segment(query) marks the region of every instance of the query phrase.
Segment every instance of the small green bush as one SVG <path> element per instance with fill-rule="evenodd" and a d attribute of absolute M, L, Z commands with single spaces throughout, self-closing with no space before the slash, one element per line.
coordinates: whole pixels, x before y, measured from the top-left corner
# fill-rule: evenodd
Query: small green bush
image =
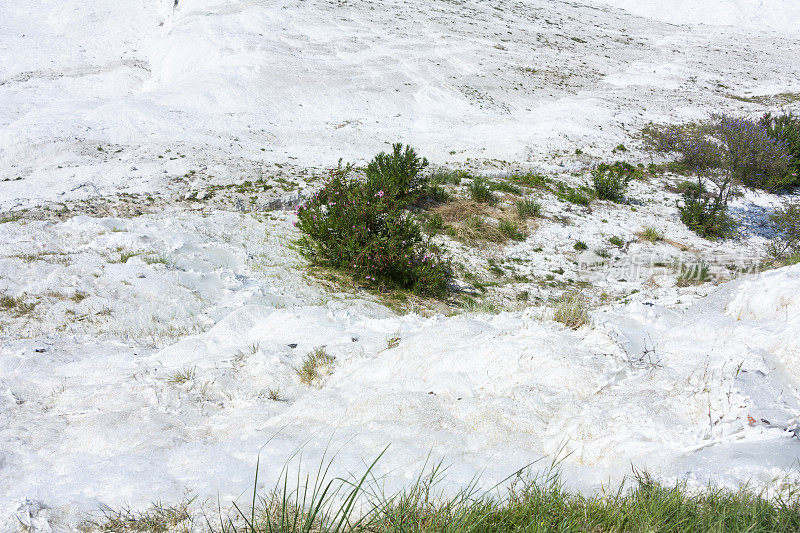
<path fill-rule="evenodd" d="M 403 152 L 396 148 L 392 156 L 378 155 L 370 177 L 365 182 L 348 177 L 351 167 L 339 167 L 319 192 L 306 203 L 298 207 L 296 225 L 303 235 L 300 241 L 300 249 L 314 263 L 348 271 L 367 281 L 406 289 L 418 294 L 440 297 L 448 294 L 452 273 L 449 262 L 439 256 L 437 248 L 423 239 L 419 225 L 404 209 L 410 201 L 427 188 L 427 181 L 417 177 L 421 166 L 412 149 L 408 148 Z M 378 180 L 379 173 L 388 178 L 384 181 Z M 383 188 L 388 186 L 393 188 L 390 193 Z M 402 161 L 394 161 L 396 155 Z"/>
<path fill-rule="evenodd" d="M 583 241 L 579 240 L 575 242 L 574 246 L 573 246 L 576 251 L 583 251 L 588 249 L 588 248 L 587 244 Z"/>
<path fill-rule="evenodd" d="M 518 215 L 521 219 L 524 219 L 542 216 L 542 206 L 540 202 L 535 199 L 524 199 L 517 202 L 516 204 Z"/>
<path fill-rule="evenodd" d="M 623 247 L 625 243 L 623 239 L 617 236 L 613 236 L 608 239 L 609 243 L 620 248 Z"/>
<path fill-rule="evenodd" d="M 428 165 L 427 159 L 420 159 L 409 145 L 405 147 L 400 143 L 392 144 L 392 154 L 382 152 L 375 156 L 366 168 L 367 188 L 376 191 L 383 191 L 387 202 L 398 203 L 404 206 L 414 202 L 427 193 L 429 185 L 429 179 L 420 172 Z"/>
<path fill-rule="evenodd" d="M 771 219 L 777 234 L 777 236 L 770 244 L 768 252 L 776 259 L 785 259 L 789 257 L 800 253 L 800 201 L 786 202 L 782 207 L 778 209 L 771 215 Z"/>
<path fill-rule="evenodd" d="M 619 203 L 624 200 L 628 185 L 630 180 L 642 175 L 642 170 L 627 163 L 618 161 L 612 164 L 601 163 L 592 173 L 592 180 L 593 186 L 598 198 Z"/>
<path fill-rule="evenodd" d="M 787 265 L 794 265 L 800 263 L 800 251 L 795 252 L 791 253 L 784 259 L 784 264 Z"/>
<path fill-rule="evenodd" d="M 779 135 L 777 131 L 771 134 L 768 128 L 769 118 L 756 121 L 717 113 L 705 122 L 680 126 L 648 126 L 643 132 L 647 147 L 657 152 L 677 154 L 683 164 L 696 173 L 711 177 L 723 190 L 740 184 L 748 187 L 769 190 L 774 190 L 788 185 L 792 180 L 790 169 L 791 158 L 784 141 L 772 136 Z"/>
<path fill-rule="evenodd" d="M 459 185 L 463 179 L 469 179 L 470 177 L 469 173 L 463 170 L 457 170 L 441 169 L 432 173 L 430 177 L 430 183 L 434 185 L 441 185 L 446 184 L 455 185 Z"/>
<path fill-rule="evenodd" d="M 574 188 L 567 185 L 561 182 L 557 182 L 553 191 L 560 200 L 579 205 L 588 206 L 591 202 L 591 198 L 589 194 L 592 191 L 588 187 Z"/>
<path fill-rule="evenodd" d="M 727 200 L 720 196 L 707 194 L 703 182 L 699 180 L 696 187 L 686 189 L 683 194 L 683 203 L 678 205 L 681 221 L 694 232 L 705 238 L 720 238 L 728 236 L 734 227 L 734 221 L 727 213 Z"/>
<path fill-rule="evenodd" d="M 765 128 L 768 135 L 783 145 L 790 158 L 787 180 L 788 184 L 797 186 L 800 185 L 800 116 L 790 113 L 774 116 L 770 113 L 765 114 L 759 122 Z"/>
<path fill-rule="evenodd" d="M 547 188 L 552 181 L 552 180 L 543 174 L 533 173 L 526 173 L 528 174 L 516 175 L 511 176 L 511 180 L 521 185 L 532 188 Z"/>

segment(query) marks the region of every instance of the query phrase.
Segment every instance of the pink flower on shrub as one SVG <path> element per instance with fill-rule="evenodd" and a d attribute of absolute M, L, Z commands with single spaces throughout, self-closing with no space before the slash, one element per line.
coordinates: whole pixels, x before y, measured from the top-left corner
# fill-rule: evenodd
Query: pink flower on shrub
<path fill-rule="evenodd" d="M 381 198 L 385 195 L 383 194 L 385 194 L 383 190 L 381 190 L 376 193 L 375 196 Z"/>

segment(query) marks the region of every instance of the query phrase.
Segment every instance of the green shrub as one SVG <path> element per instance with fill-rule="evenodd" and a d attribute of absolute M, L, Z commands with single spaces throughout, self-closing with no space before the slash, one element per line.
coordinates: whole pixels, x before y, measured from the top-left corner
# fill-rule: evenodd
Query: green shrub
<path fill-rule="evenodd" d="M 790 185 L 800 185 L 800 117 L 791 112 L 786 114 L 774 116 L 770 113 L 765 114 L 759 122 L 765 128 L 768 135 L 772 138 L 782 143 L 790 158 L 787 181 Z"/>
<path fill-rule="evenodd" d="M 473 200 L 484 203 L 492 203 L 495 199 L 488 182 L 483 177 L 475 177 L 469 187 L 470 194 Z"/>
<path fill-rule="evenodd" d="M 679 126 L 648 126 L 643 132 L 646 144 L 651 149 L 658 152 L 678 154 L 682 163 L 695 172 L 713 179 L 720 189 L 725 190 L 740 184 L 748 187 L 769 190 L 774 190 L 788 185 L 792 180 L 790 169 L 791 160 L 786 143 L 772 136 L 768 130 L 767 123 L 719 114 L 704 122 Z"/>
<path fill-rule="evenodd" d="M 576 251 L 583 251 L 588 249 L 588 247 L 586 243 L 582 241 L 579 240 L 575 242 L 574 246 L 573 246 Z"/>
<path fill-rule="evenodd" d="M 722 194 L 712 195 L 707 193 L 703 182 L 698 180 L 697 186 L 685 190 L 683 194 L 683 203 L 678 206 L 681 221 L 694 232 L 705 238 L 720 238 L 728 236 L 734 227 L 733 219 L 727 214 L 727 200 Z"/>
<path fill-rule="evenodd" d="M 319 192 L 306 203 L 298 207 L 296 225 L 303 235 L 300 241 L 301 250 L 314 263 L 348 271 L 367 281 L 403 288 L 422 295 L 443 296 L 448 293 L 452 273 L 449 262 L 439 257 L 438 249 L 423 239 L 419 225 L 403 208 L 427 186 L 426 180 L 417 178 L 420 167 L 412 150 L 408 149 L 402 155 L 405 163 L 399 164 L 390 156 L 380 155 L 376 160 L 382 162 L 375 165 L 370 178 L 365 182 L 349 178 L 350 166 L 338 168 Z M 391 178 L 381 183 L 376 177 L 379 170 Z M 394 188 L 392 194 L 383 190 L 386 184 Z M 410 175 L 403 176 L 401 168 Z"/>
<path fill-rule="evenodd" d="M 800 253 L 800 201 L 787 202 L 773 213 L 771 217 L 777 236 L 770 244 L 768 252 L 776 259 L 785 259 L 793 255 Z"/>
<path fill-rule="evenodd" d="M 619 203 L 623 201 L 630 180 L 635 179 L 640 179 L 643 174 L 642 169 L 623 162 L 618 161 L 612 164 L 601 163 L 592 173 L 592 178 L 593 186 L 598 198 L 608 200 Z"/>
<path fill-rule="evenodd" d="M 542 206 L 540 202 L 535 199 L 524 199 L 517 202 L 516 206 L 517 208 L 518 216 L 523 219 L 542 216 Z"/>
<path fill-rule="evenodd" d="M 409 145 L 405 147 L 400 143 L 392 144 L 392 154 L 382 152 L 375 156 L 366 168 L 367 184 L 368 188 L 375 191 L 383 191 L 387 201 L 392 203 L 396 202 L 403 206 L 413 203 L 428 192 L 429 179 L 420 172 L 428 165 L 427 159 L 420 159 Z"/>
<path fill-rule="evenodd" d="M 623 239 L 617 236 L 613 236 L 608 239 L 609 243 L 620 248 L 623 247 L 625 243 Z"/>

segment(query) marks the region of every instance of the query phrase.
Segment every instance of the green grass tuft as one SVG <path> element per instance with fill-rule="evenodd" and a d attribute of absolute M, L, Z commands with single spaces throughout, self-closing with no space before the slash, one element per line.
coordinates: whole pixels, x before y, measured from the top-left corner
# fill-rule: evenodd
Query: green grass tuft
<path fill-rule="evenodd" d="M 623 247 L 625 243 L 623 239 L 617 236 L 613 236 L 608 239 L 609 243 L 620 248 Z"/>
<path fill-rule="evenodd" d="M 469 187 L 470 196 L 475 201 L 483 203 L 494 203 L 495 198 L 488 181 L 481 177 L 475 177 Z"/>
<path fill-rule="evenodd" d="M 522 219 L 533 218 L 537 218 L 542 216 L 543 211 L 541 203 L 535 199 L 524 199 L 517 202 L 516 204 L 518 216 Z"/>
<path fill-rule="evenodd" d="M 515 241 L 525 241 L 525 236 L 524 232 L 520 229 L 516 223 L 510 220 L 506 219 L 502 219 L 499 223 L 498 228 L 499 231 L 508 238 Z"/>
<path fill-rule="evenodd" d="M 641 235 L 643 239 L 647 241 L 652 243 L 660 241 L 664 238 L 663 234 L 655 228 L 651 227 L 646 227 Z"/>

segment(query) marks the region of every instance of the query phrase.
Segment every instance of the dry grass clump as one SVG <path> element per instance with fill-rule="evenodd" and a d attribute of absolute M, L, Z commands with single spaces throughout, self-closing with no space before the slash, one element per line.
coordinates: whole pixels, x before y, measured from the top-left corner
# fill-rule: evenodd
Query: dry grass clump
<path fill-rule="evenodd" d="M 196 367 L 190 367 L 183 370 L 176 372 L 169 376 L 167 382 L 174 385 L 181 385 L 190 381 L 194 381 L 196 378 Z"/>
<path fill-rule="evenodd" d="M 555 303 L 553 307 L 553 319 L 572 329 L 577 329 L 590 323 L 590 315 L 589 317 L 590 304 L 587 298 L 578 291 L 563 294 Z"/>
<path fill-rule="evenodd" d="M 324 347 L 319 347 L 307 353 L 299 367 L 295 367 L 294 369 L 301 383 L 308 386 L 316 386 L 320 384 L 321 380 L 331 372 L 333 362 L 335 358 L 327 353 Z"/>
<path fill-rule="evenodd" d="M 128 533 L 152 533 L 185 532 L 194 530 L 193 523 L 189 510 L 192 500 L 188 500 L 174 506 L 165 506 L 160 503 L 156 503 L 150 508 L 141 512 L 135 512 L 128 508 L 114 509 L 106 507 L 102 509 L 103 518 L 98 521 L 90 521 L 84 524 L 82 529 L 89 532 Z"/>
<path fill-rule="evenodd" d="M 486 215 L 489 211 L 488 206 L 468 199 L 457 199 L 455 200 L 435 207 L 430 210 L 434 215 L 439 215 L 444 223 L 455 223 L 467 220 L 476 215 Z"/>
<path fill-rule="evenodd" d="M 8 312 L 12 312 L 18 316 L 26 315 L 33 311 L 36 304 L 27 302 L 21 297 L 16 297 L 5 295 L 0 296 L 0 309 L 4 310 Z"/>
<path fill-rule="evenodd" d="M 481 215 L 475 215 L 462 222 L 451 226 L 451 235 L 458 240 L 471 245 L 481 242 L 487 242 L 504 243 L 509 237 L 496 225 L 488 221 Z"/>
<path fill-rule="evenodd" d="M 526 238 L 524 218 L 534 215 L 525 210 L 526 216 L 517 218 L 508 216 L 502 209 L 469 199 L 460 199 L 433 208 L 431 216 L 441 223 L 448 234 L 455 239 L 470 246 L 486 242 L 503 243 L 512 240 L 520 241 Z M 533 207 L 532 209 L 540 213 L 540 208 Z"/>

